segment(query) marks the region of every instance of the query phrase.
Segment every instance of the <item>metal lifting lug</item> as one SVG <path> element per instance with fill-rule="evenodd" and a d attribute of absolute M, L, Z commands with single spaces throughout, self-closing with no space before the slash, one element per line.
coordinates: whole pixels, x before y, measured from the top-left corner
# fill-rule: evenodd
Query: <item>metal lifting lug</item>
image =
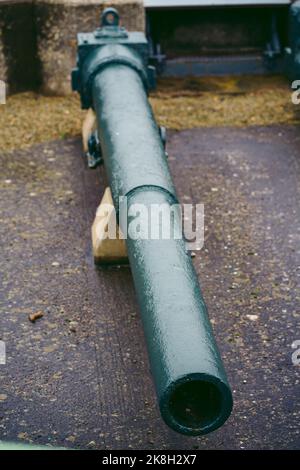
<path fill-rule="evenodd" d="M 96 29 L 94 33 L 96 38 L 127 38 L 128 34 L 125 28 L 120 26 L 119 15 L 117 10 L 113 8 L 108 8 L 102 13 L 101 23 L 101 27 Z"/>
<path fill-rule="evenodd" d="M 101 148 L 100 141 L 98 137 L 98 132 L 96 129 L 90 136 L 88 140 L 88 151 L 86 154 L 88 167 L 91 169 L 94 169 L 103 163 L 102 153 Z"/>

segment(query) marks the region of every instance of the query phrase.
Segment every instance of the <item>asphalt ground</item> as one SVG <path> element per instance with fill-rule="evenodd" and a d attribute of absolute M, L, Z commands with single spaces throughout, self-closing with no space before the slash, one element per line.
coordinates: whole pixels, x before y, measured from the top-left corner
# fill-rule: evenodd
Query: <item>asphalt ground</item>
<path fill-rule="evenodd" d="M 234 409 L 230 418 L 222 428 L 205 437 L 191 438 L 182 436 L 168 429 L 159 416 L 131 275 L 129 267 L 95 268 L 92 257 L 90 231 L 94 215 L 106 185 L 104 168 L 93 171 L 87 169 L 81 157 L 81 144 L 78 138 L 55 141 L 0 155 L 1 175 L 1 296 L 0 339 L 6 343 L 7 361 L 0 366 L 0 439 L 78 448 L 137 449 L 300 449 L 300 367 L 292 363 L 293 342 L 300 339 L 299 317 L 299 217 L 300 135 L 298 126 L 272 126 L 265 127 L 231 128 L 214 127 L 172 132 L 167 136 L 170 167 L 182 202 L 205 203 L 205 241 L 203 249 L 193 258 L 234 395 Z M 28 319 L 28 314 L 40 312 L 44 315 L 33 324 Z"/>

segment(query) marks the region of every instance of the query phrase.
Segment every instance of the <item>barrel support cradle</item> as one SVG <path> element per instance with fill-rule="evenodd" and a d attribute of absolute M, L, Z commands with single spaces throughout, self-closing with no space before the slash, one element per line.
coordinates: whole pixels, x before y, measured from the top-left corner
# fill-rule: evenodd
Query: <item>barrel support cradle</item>
<path fill-rule="evenodd" d="M 126 245 L 121 231 L 116 222 L 115 210 L 112 199 L 110 187 L 106 187 L 105 191 L 100 204 L 96 212 L 96 215 L 92 227 L 92 245 L 94 260 L 96 264 L 128 264 L 128 259 Z M 108 226 L 116 224 L 116 237 L 111 239 L 108 235 Z"/>

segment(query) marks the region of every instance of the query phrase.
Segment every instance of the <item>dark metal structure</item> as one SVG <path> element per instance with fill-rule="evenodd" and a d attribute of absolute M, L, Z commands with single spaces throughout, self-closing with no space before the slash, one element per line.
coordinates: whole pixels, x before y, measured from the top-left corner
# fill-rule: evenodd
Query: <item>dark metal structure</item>
<path fill-rule="evenodd" d="M 288 0 L 150 0 L 144 0 L 147 23 L 147 35 L 151 49 L 151 60 L 157 67 L 159 73 L 165 76 L 187 76 L 210 75 L 283 73 L 285 68 L 284 53 L 284 48 L 287 44 L 288 14 L 290 6 L 293 2 Z"/>

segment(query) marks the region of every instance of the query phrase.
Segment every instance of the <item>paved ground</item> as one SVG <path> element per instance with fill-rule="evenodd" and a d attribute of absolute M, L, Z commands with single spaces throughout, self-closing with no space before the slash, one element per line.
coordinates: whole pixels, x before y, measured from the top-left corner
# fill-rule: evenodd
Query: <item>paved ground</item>
<path fill-rule="evenodd" d="M 90 228 L 95 210 L 105 186 L 104 170 L 93 172 L 85 169 L 80 154 L 80 142 L 76 139 L 49 143 L 1 157 L 1 270 L 2 278 L 1 297 L 0 338 L 7 344 L 7 365 L 0 365 L 0 435 L 3 440 L 19 440 L 84 448 L 211 449 L 300 448 L 300 367 L 292 364 L 292 341 L 300 339 L 297 273 L 299 262 L 299 196 L 297 190 L 300 174 L 300 138 L 299 127 L 254 127 L 247 129 L 213 128 L 185 131 L 169 135 L 170 164 L 181 201 L 205 202 L 206 230 L 205 247 L 194 259 L 217 338 L 234 392 L 235 406 L 232 416 L 223 428 L 203 438 L 185 438 L 168 429 L 161 420 L 156 406 L 142 331 L 129 268 L 95 269 L 91 255 Z M 27 314 L 42 311 L 44 316 L 34 324 L 29 322 Z"/>

